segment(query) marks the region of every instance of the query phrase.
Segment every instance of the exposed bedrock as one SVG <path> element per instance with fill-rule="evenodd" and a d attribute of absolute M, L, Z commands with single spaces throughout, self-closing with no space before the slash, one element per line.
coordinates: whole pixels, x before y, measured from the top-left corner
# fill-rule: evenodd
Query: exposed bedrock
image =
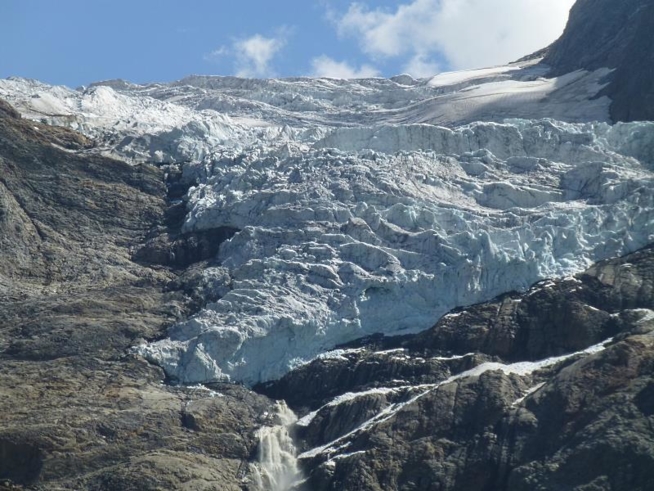
<path fill-rule="evenodd" d="M 356 489 L 441 490 L 549 490 L 554 489 L 647 490 L 652 482 L 653 438 L 650 422 L 652 364 L 654 357 L 652 335 L 631 336 L 602 352 L 558 369 L 557 375 L 533 379 L 491 371 L 444 385 L 396 411 L 391 417 L 348 439 L 349 447 L 328 457 L 309 460 L 310 477 L 305 489 L 318 490 Z M 370 402 L 352 403 L 347 416 L 371 407 Z M 522 401 L 523 396 L 535 386 L 535 392 Z"/>
<path fill-rule="evenodd" d="M 258 444 L 256 431 L 273 402 L 238 386 L 174 387 L 165 384 L 162 370 L 127 352 L 138 341 L 163 338 L 170 323 L 183 319 L 193 309 L 197 287 L 191 282 L 193 272 L 135 262 L 132 256 L 154 234 L 167 230 L 166 215 L 168 208 L 163 172 L 153 166 L 133 166 L 86 152 L 94 143 L 73 131 L 25 120 L 0 100 L 0 489 L 42 489 L 134 490 L 189 489 L 241 490 Z M 199 240 L 198 245 L 182 251 L 189 255 L 199 254 L 210 237 Z"/>
<path fill-rule="evenodd" d="M 614 121 L 654 120 L 654 53 L 652 39 L 654 28 L 654 0 L 580 0 L 572 7 L 568 24 L 561 38 L 552 45 L 544 60 L 552 69 L 551 75 L 557 76 L 580 69 L 591 70 L 607 67 L 614 70 L 608 77 L 610 83 L 597 96 L 607 95 L 613 100 L 610 109 L 611 116 Z"/>

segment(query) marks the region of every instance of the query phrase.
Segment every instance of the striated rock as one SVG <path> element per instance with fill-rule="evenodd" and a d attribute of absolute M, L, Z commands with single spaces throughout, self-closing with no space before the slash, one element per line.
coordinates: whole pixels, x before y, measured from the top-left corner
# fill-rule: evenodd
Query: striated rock
<path fill-rule="evenodd" d="M 567 366 L 548 378 L 546 384 L 523 400 L 528 381 L 498 372 L 489 372 L 442 386 L 396 412 L 391 418 L 352 438 L 348 449 L 315 466 L 305 489 L 318 490 L 354 489 L 443 490 L 465 489 L 520 490 L 581 489 L 646 490 L 654 477 L 652 470 L 654 434 L 649 426 L 649 415 L 640 408 L 649 403 L 648 388 L 651 384 L 653 351 L 652 335 L 634 335 L 602 352 Z"/>
<path fill-rule="evenodd" d="M 474 355 L 450 358 L 425 358 L 418 356 L 409 356 L 403 348 L 374 352 L 361 347 L 349 350 L 337 350 L 321 355 L 319 359 L 295 369 L 279 380 L 257 385 L 254 389 L 276 399 L 285 399 L 292 407 L 305 411 L 317 409 L 343 393 L 351 392 L 355 393 L 370 390 L 374 396 L 374 388 L 401 386 L 408 380 L 420 384 L 434 383 L 445 379 L 452 373 L 464 372 L 482 361 L 486 361 L 486 357 Z M 399 346 L 401 338 L 382 338 L 379 344 Z M 359 342 L 369 348 L 373 346 L 367 338 Z"/>
<path fill-rule="evenodd" d="M 9 479 L 15 483 L 50 489 L 61 487 L 78 489 L 177 489 L 187 485 L 192 489 L 241 489 L 240 467 L 246 468 L 258 444 L 253 430 L 261 423 L 260 416 L 272 406 L 268 400 L 237 387 L 191 388 L 173 388 L 162 383 L 163 373 L 141 360 L 130 358 L 113 361 L 78 356 L 63 359 L 37 362 L 4 360 L 1 365 L 3 401 L 0 405 L 4 415 L 0 429 L 0 442 L 15 458 L 0 460 L 0 478 Z"/>
<path fill-rule="evenodd" d="M 0 118 L 6 118 L 21 119 L 20 113 L 4 100 L 0 100 Z"/>

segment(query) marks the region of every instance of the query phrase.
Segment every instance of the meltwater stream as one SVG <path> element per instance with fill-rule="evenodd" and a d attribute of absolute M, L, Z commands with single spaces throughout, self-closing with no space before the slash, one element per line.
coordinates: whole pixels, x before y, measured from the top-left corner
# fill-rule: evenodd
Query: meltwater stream
<path fill-rule="evenodd" d="M 298 466 L 295 446 L 289 432 L 289 428 L 297 421 L 297 417 L 282 400 L 277 404 L 275 418 L 275 426 L 262 426 L 258 431 L 259 442 L 258 461 L 252 468 L 257 491 L 288 491 L 303 478 Z"/>

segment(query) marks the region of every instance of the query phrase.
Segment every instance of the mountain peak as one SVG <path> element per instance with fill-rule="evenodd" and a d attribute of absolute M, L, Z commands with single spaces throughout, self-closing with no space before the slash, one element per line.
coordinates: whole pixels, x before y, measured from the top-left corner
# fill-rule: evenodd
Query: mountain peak
<path fill-rule="evenodd" d="M 557 76 L 581 69 L 592 71 L 601 68 L 609 68 L 615 70 L 609 77 L 610 83 L 598 96 L 607 95 L 613 100 L 610 110 L 612 120 L 619 121 L 654 120 L 654 42 L 654 0 L 579 0 L 571 9 L 569 21 L 563 34 L 548 50 L 544 62 L 552 67 L 550 75 Z"/>

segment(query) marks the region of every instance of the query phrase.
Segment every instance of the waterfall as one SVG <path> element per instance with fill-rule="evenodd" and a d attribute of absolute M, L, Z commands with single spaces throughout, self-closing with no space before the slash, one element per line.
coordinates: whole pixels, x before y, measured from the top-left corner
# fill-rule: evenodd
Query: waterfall
<path fill-rule="evenodd" d="M 290 426 L 297 421 L 297 416 L 288 408 L 284 401 L 276 403 L 275 426 L 263 426 L 257 431 L 259 439 L 258 461 L 253 467 L 253 473 L 258 491 L 290 491 L 293 485 L 301 481 L 301 473 L 297 464 L 296 450 L 292 439 L 289 433 Z"/>

